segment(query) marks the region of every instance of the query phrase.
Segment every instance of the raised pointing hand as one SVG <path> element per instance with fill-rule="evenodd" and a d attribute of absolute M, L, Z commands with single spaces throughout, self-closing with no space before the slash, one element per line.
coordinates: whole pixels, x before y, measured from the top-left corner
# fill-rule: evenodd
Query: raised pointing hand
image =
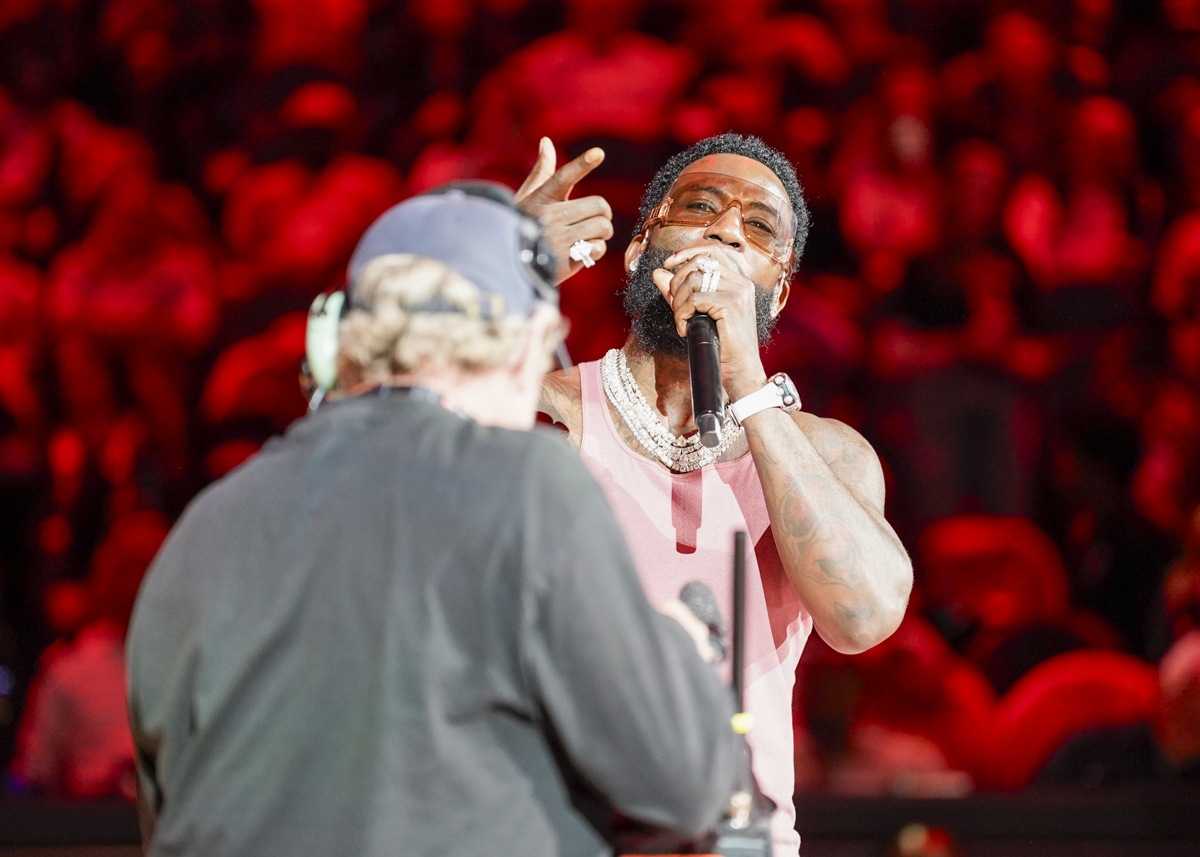
<path fill-rule="evenodd" d="M 516 194 L 518 205 L 542 223 L 544 236 L 557 263 L 559 284 L 583 267 L 583 262 L 569 259 L 570 246 L 581 239 L 592 245 L 591 259 L 598 260 L 605 254 L 608 240 L 613 236 L 611 207 L 603 197 L 591 196 L 573 200 L 569 198 L 577 183 L 598 167 L 604 158 L 603 150 L 594 146 L 556 171 L 556 151 L 548 137 L 540 139 L 538 155 L 533 167 Z"/>

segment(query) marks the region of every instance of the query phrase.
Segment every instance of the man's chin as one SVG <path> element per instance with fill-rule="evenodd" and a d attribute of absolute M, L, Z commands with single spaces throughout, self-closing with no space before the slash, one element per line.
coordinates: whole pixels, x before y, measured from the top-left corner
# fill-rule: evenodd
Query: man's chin
<path fill-rule="evenodd" d="M 623 303 L 627 315 L 631 320 L 631 330 L 639 346 L 649 353 L 686 361 L 688 355 L 687 339 L 676 332 L 675 318 L 670 305 L 662 295 L 652 277 L 652 272 L 660 266 L 671 253 L 662 248 L 651 247 L 642 255 L 636 271 L 630 273 L 623 295 Z M 764 346 L 769 341 L 776 321 L 770 315 L 772 300 L 771 291 L 756 289 L 756 307 L 759 346 Z"/>
<path fill-rule="evenodd" d="M 674 316 L 669 317 L 669 327 L 664 328 L 657 318 L 644 323 L 644 317 L 640 316 L 633 321 L 632 331 L 639 346 L 649 353 L 682 360 L 688 359 L 688 350 L 687 339 L 678 335 L 674 328 Z"/>

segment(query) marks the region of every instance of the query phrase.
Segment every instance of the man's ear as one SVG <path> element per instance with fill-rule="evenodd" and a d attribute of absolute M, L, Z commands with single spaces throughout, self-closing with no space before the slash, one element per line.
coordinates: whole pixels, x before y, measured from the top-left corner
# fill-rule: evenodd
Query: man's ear
<path fill-rule="evenodd" d="M 639 258 L 647 242 L 647 237 L 645 233 L 641 233 L 633 238 L 630 242 L 625 252 L 624 259 L 625 267 L 626 271 L 630 271 L 635 270 L 635 264 Z"/>
<path fill-rule="evenodd" d="M 774 289 L 771 310 L 772 318 L 778 317 L 785 305 L 790 295 L 791 278 L 786 271 L 781 274 L 779 281 Z"/>

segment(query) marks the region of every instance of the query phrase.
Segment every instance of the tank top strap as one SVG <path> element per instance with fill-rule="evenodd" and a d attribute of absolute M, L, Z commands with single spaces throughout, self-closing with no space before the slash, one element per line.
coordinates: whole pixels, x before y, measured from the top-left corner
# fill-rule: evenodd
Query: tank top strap
<path fill-rule="evenodd" d="M 631 454 L 617 435 L 609 412 L 598 361 L 579 363 L 582 406 L 582 429 L 581 452 L 585 458 L 592 458 L 611 467 L 616 461 Z"/>
<path fill-rule="evenodd" d="M 583 426 L 584 432 L 594 431 L 603 424 L 607 407 L 601 378 L 599 361 L 591 361 L 578 364 L 580 375 L 582 404 Z"/>

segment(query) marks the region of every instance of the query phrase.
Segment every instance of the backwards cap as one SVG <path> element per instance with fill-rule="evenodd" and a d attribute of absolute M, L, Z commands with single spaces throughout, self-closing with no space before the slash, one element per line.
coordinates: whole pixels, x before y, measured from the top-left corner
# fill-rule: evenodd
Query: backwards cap
<path fill-rule="evenodd" d="M 374 258 L 390 254 L 411 254 L 438 259 L 481 290 L 480 315 L 491 320 L 510 314 L 530 318 L 539 302 L 558 303 L 558 292 L 553 286 L 553 259 L 539 244 L 540 228 L 536 221 L 511 206 L 511 192 L 501 186 L 479 182 L 452 184 L 405 201 L 387 210 L 365 231 L 351 257 L 347 273 L 352 304 L 361 273 Z M 414 312 L 461 312 L 436 299 L 423 307 L 410 307 Z"/>

